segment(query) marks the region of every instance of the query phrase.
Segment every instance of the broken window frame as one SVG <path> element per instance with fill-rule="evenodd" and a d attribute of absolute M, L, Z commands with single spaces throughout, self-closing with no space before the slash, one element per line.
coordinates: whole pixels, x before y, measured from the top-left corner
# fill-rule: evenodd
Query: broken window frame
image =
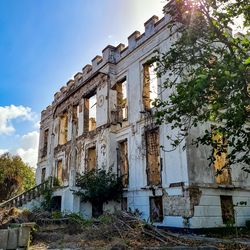
<path fill-rule="evenodd" d="M 215 173 L 215 181 L 217 184 L 221 184 L 228 185 L 232 184 L 231 172 L 229 168 L 227 166 L 227 162 L 228 146 L 227 139 L 223 134 L 216 126 L 212 125 L 211 127 L 213 144 L 213 148 L 212 152 L 213 158 L 213 166 Z"/>
<path fill-rule="evenodd" d="M 150 221 L 153 223 L 160 223 L 162 222 L 164 218 L 163 211 L 163 201 L 162 196 L 153 196 L 149 197 L 149 203 L 150 217 Z M 154 202 L 154 206 L 153 208 L 153 204 Z"/>
<path fill-rule="evenodd" d="M 78 135 L 78 131 L 79 129 L 78 125 L 79 121 L 80 108 L 79 104 L 75 104 L 74 106 L 73 104 L 72 111 L 72 135 L 74 135 L 74 128 L 76 129 L 75 132 L 75 137 L 79 136 Z"/>
<path fill-rule="evenodd" d="M 122 79 L 116 82 L 112 89 L 116 91 L 117 95 L 116 96 L 116 110 L 112 112 L 115 112 L 115 120 L 118 122 L 128 121 L 128 84 L 127 79 L 128 78 L 124 77 Z"/>
<path fill-rule="evenodd" d="M 220 195 L 220 197 L 221 211 L 223 224 L 233 225 L 235 222 L 235 214 L 233 201 L 233 197 L 228 195 Z"/>
<path fill-rule="evenodd" d="M 84 111 L 83 109 L 84 115 L 83 113 L 84 117 L 84 132 L 88 132 L 92 131 L 96 129 L 97 113 L 97 95 L 96 90 L 90 94 L 84 97 Z M 94 109 L 95 117 L 90 117 L 91 108 L 95 107 Z M 95 103 L 91 105 L 93 106 L 91 107 L 90 106 L 90 99 L 92 98 L 95 97 Z M 92 123 L 95 124 L 91 129 L 91 118 L 93 118 L 96 120 Z"/>
<path fill-rule="evenodd" d="M 41 183 L 43 183 L 46 179 L 46 167 L 43 167 L 41 170 Z"/>
<path fill-rule="evenodd" d="M 160 154 L 160 131 L 159 127 L 154 127 L 156 128 L 147 129 L 145 130 L 145 134 L 144 136 L 145 140 L 146 158 L 146 167 L 147 181 L 147 185 L 150 186 L 161 186 L 162 184 L 162 170 Z M 149 160 L 150 160 L 149 157 L 149 141 L 148 134 L 152 133 L 156 133 L 156 131 L 158 135 L 156 139 L 158 140 L 158 146 L 156 145 L 151 145 L 151 153 L 153 150 L 155 154 L 154 157 L 157 157 L 157 161 L 155 163 L 157 162 L 158 166 L 159 173 L 157 177 L 154 181 L 153 179 L 155 178 L 151 178 L 155 176 L 153 176 L 151 166 Z M 155 147 L 154 150 L 152 147 Z"/>
<path fill-rule="evenodd" d="M 117 175 L 122 178 L 122 183 L 124 188 L 127 188 L 129 185 L 129 168 L 128 151 L 128 141 L 127 139 L 123 139 L 125 140 L 118 141 L 117 150 Z M 125 154 L 123 161 L 121 158 L 123 157 L 121 153 L 122 152 L 121 147 L 122 149 L 122 144 L 126 143 L 124 144 L 126 144 L 126 156 Z M 120 163 L 125 162 L 124 164 L 126 164 L 128 168 Z M 122 173 L 123 172 L 125 173 Z"/>
<path fill-rule="evenodd" d="M 97 150 L 96 145 L 94 145 L 89 147 L 88 147 L 86 151 L 86 169 L 85 167 L 86 172 L 91 171 L 93 171 L 97 169 Z M 94 150 L 95 152 L 95 164 L 92 165 L 94 166 L 91 166 L 89 165 L 90 161 L 89 157 L 90 155 L 90 150 Z"/>
<path fill-rule="evenodd" d="M 147 62 L 142 65 L 143 67 L 143 80 L 142 95 L 142 99 L 143 107 L 145 111 L 149 112 L 151 111 L 153 107 L 152 103 L 158 98 L 158 91 L 159 87 L 157 73 L 153 70 L 155 69 L 150 70 L 151 67 L 156 68 L 156 62 Z M 156 93 L 153 94 L 151 88 L 153 84 L 151 83 L 154 82 L 154 84 L 153 89 L 155 86 L 156 90 Z M 154 72 L 153 77 L 151 77 L 152 73 L 151 74 L 152 70 Z M 155 94 L 155 98 L 154 96 Z"/>
<path fill-rule="evenodd" d="M 59 136 L 58 141 L 59 145 L 63 145 L 67 143 L 68 139 L 68 112 L 66 111 L 65 110 L 61 116 L 59 116 Z M 62 129 L 62 126 L 64 122 L 64 129 Z"/>
<path fill-rule="evenodd" d="M 48 142 L 49 130 L 48 128 L 44 130 L 43 135 L 43 148 L 41 150 L 41 156 L 42 158 L 47 156 L 48 150 Z"/>
<path fill-rule="evenodd" d="M 56 176 L 58 183 L 56 183 L 60 186 L 62 185 L 63 181 L 63 161 L 64 160 L 60 159 L 56 161 Z M 60 165 L 60 170 L 59 168 Z"/>

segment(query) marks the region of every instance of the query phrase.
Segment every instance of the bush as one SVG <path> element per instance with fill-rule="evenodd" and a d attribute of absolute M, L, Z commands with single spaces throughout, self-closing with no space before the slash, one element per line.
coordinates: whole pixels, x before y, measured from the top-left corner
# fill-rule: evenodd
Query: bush
<path fill-rule="evenodd" d="M 77 175 L 76 185 L 82 189 L 74 194 L 81 196 L 81 201 L 87 202 L 87 201 L 91 202 L 92 206 L 92 213 L 93 217 L 99 217 L 103 212 L 103 203 L 110 201 L 119 201 L 121 198 L 123 187 L 121 178 L 117 177 L 117 175 L 111 170 L 107 171 L 101 169 L 93 170 L 89 171 L 82 175 Z"/>

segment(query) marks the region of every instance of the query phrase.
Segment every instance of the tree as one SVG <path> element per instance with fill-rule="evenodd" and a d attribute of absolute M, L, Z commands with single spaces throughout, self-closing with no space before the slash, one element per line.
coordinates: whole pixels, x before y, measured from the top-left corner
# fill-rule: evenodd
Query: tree
<path fill-rule="evenodd" d="M 233 35 L 231 28 L 237 18 L 242 20 L 242 27 L 249 32 L 250 18 L 250 6 L 249 1 L 241 0 L 170 0 L 165 10 L 170 19 L 168 24 L 172 45 L 166 53 L 158 54 L 153 60 L 157 61 L 157 74 L 164 77 L 163 89 L 170 92 L 169 98 L 161 100 L 159 99 L 154 102 L 157 111 L 155 115 L 158 124 L 166 123 L 171 124 L 172 129 L 178 129 L 178 135 L 167 135 L 174 149 L 183 142 L 190 132 L 190 128 L 209 123 L 215 125 L 213 129 L 208 129 L 191 142 L 196 145 L 211 145 L 211 148 L 216 148 L 219 155 L 226 150 L 224 145 L 213 139 L 214 131 L 227 139 L 227 144 L 230 149 L 227 155 L 227 164 L 223 167 L 227 168 L 236 163 L 241 163 L 244 170 L 250 172 L 250 130 L 249 126 L 250 104 L 250 60 L 249 53 L 250 49 L 249 34 L 243 34 Z M 210 163 L 214 162 L 215 156 L 211 153 Z"/>
<path fill-rule="evenodd" d="M 82 201 L 87 202 L 87 201 L 91 202 L 92 206 L 92 213 L 93 217 L 97 217 L 103 213 L 103 203 L 113 200 L 114 201 L 119 201 L 121 197 L 123 188 L 121 178 L 117 177 L 111 170 L 107 171 L 100 169 L 97 170 L 92 170 L 87 172 L 82 175 L 78 175 L 76 181 L 76 185 L 82 189 L 74 194 L 80 195 Z"/>
<path fill-rule="evenodd" d="M 35 185 L 35 176 L 34 169 L 29 166 L 30 165 L 25 164 L 19 156 L 12 156 L 8 153 L 6 153 L 0 156 L 0 201 L 7 200 L 16 195 L 22 192 L 31 188 Z"/>

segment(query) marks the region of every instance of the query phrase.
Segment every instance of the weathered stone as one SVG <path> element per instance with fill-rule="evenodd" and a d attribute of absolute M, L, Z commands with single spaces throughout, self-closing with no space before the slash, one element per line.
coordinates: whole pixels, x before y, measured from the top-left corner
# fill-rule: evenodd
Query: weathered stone
<path fill-rule="evenodd" d="M 6 249 L 7 247 L 8 237 L 8 233 L 9 233 L 8 229 L 1 229 L 0 232 L 0 249 Z"/>
<path fill-rule="evenodd" d="M 8 238 L 7 249 L 16 249 L 18 246 L 19 229 L 19 228 L 12 228 L 7 230 L 9 231 L 8 235 Z"/>
<path fill-rule="evenodd" d="M 24 247 L 28 246 L 30 238 L 30 232 L 31 228 L 28 226 L 24 226 L 20 227 L 19 231 L 19 235 L 18 246 L 20 247 Z"/>

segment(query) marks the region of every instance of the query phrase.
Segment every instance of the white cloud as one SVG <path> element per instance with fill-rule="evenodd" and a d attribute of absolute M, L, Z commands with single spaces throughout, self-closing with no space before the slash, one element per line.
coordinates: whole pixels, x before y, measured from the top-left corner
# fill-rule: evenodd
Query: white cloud
<path fill-rule="evenodd" d="M 11 106 L 4 106 L 6 107 L 0 106 L 0 135 L 3 134 L 7 134 L 7 135 L 12 133 L 15 132 L 15 129 L 12 124 L 11 121 L 15 119 L 20 118 L 24 120 L 31 120 L 31 122 L 34 118 L 34 113 L 31 112 L 31 108 L 22 106 L 9 105 Z"/>
<path fill-rule="evenodd" d="M 30 148 L 26 150 L 22 148 L 18 148 L 16 152 L 16 154 L 20 156 L 24 162 L 29 164 L 32 167 L 36 168 L 38 152 L 37 153 L 37 149 L 33 148 Z"/>
<path fill-rule="evenodd" d="M 0 155 L 4 154 L 4 153 L 8 152 L 8 149 L 0 149 Z"/>
<path fill-rule="evenodd" d="M 39 134 L 37 131 L 32 131 L 34 132 L 30 132 L 22 136 L 20 143 L 20 147 L 16 150 L 16 154 L 17 154 L 22 158 L 24 162 L 29 164 L 30 166 L 35 167 L 36 167 L 38 155 Z"/>
<path fill-rule="evenodd" d="M 34 132 L 30 132 L 22 136 L 21 141 L 21 146 L 22 148 L 28 150 L 26 149 L 33 148 L 38 148 L 39 140 L 39 133 L 36 131 L 32 131 Z"/>

